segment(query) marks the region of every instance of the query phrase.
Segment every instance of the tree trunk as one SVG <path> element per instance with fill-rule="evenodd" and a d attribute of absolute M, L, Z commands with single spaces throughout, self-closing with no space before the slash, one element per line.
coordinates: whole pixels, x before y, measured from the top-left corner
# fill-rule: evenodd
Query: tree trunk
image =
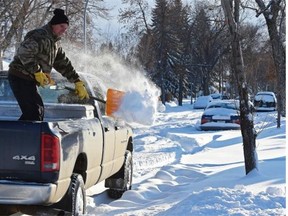
<path fill-rule="evenodd" d="M 234 39 L 232 43 L 232 49 L 233 67 L 235 72 L 237 83 L 240 99 L 240 109 L 241 129 L 243 144 L 244 151 L 245 165 L 246 175 L 255 168 L 257 168 L 256 146 L 255 143 L 256 136 L 254 130 L 253 118 L 251 120 L 251 110 L 249 104 L 248 92 L 246 84 L 245 76 L 244 71 L 244 65 L 242 55 L 242 51 L 241 46 L 239 40 L 239 35 L 235 32 L 233 36 Z"/>
<path fill-rule="evenodd" d="M 0 71 L 4 70 L 3 69 L 3 62 L 2 51 L 0 48 Z"/>
<path fill-rule="evenodd" d="M 240 36 L 238 31 L 239 25 L 239 8 L 240 0 L 236 0 L 232 1 L 228 0 L 222 0 L 221 2 L 228 24 L 232 42 L 232 66 L 235 76 L 238 88 L 240 99 L 240 110 L 241 130 L 243 142 L 244 155 L 245 165 L 246 174 L 247 174 L 257 167 L 256 145 L 255 144 L 256 137 L 253 120 L 251 117 L 252 110 L 249 104 L 248 92 L 246 80 L 244 72 L 244 65 L 241 46 L 240 43 Z M 233 1 L 234 3 L 234 9 L 233 6 Z M 234 11 L 234 13 L 231 12 Z"/>
<path fill-rule="evenodd" d="M 164 58 L 160 58 L 160 63 L 158 63 L 159 67 L 158 66 L 158 71 L 160 71 L 161 77 L 161 84 L 160 82 L 161 90 L 161 99 L 163 104 L 165 105 L 166 101 L 166 97 L 167 93 L 166 88 L 166 59 Z M 164 56 L 166 55 L 162 55 L 160 56 Z"/>
<path fill-rule="evenodd" d="M 183 72 L 181 70 L 179 77 L 179 88 L 178 101 L 178 105 L 181 106 L 182 106 L 183 102 L 183 81 L 184 83 L 183 79 L 184 80 L 183 76 Z"/>
<path fill-rule="evenodd" d="M 209 87 L 209 80 L 210 82 L 209 73 L 207 70 L 208 69 L 203 68 L 201 69 L 202 71 L 202 84 L 201 89 L 202 87 L 203 93 L 204 95 L 208 95 L 210 94 Z"/>

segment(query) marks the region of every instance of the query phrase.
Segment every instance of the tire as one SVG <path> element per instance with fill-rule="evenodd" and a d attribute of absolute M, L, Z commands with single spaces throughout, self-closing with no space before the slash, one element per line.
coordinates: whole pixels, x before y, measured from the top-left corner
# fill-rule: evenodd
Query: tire
<path fill-rule="evenodd" d="M 67 192 L 61 201 L 57 204 L 56 205 L 63 210 L 70 212 L 72 216 L 75 216 L 82 215 L 86 213 L 86 194 L 84 186 L 84 182 L 82 176 L 79 174 L 72 174 L 71 181 L 69 188 Z"/>
<path fill-rule="evenodd" d="M 125 154 L 125 160 L 123 165 L 119 171 L 111 177 L 110 178 L 106 180 L 105 186 L 109 185 L 108 186 L 109 188 L 107 192 L 109 197 L 115 199 L 121 198 L 124 192 L 128 190 L 131 190 L 132 186 L 133 165 L 132 153 L 131 152 L 127 150 Z"/>

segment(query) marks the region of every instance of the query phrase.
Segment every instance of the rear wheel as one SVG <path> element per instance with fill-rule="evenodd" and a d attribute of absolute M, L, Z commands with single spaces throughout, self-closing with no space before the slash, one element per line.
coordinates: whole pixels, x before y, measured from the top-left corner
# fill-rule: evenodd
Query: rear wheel
<path fill-rule="evenodd" d="M 125 160 L 123 165 L 119 171 L 111 177 L 105 181 L 105 186 L 109 188 L 108 193 L 109 197 L 116 199 L 120 198 L 126 190 L 131 190 L 132 186 L 133 165 L 132 153 L 131 152 L 127 150 L 125 154 Z"/>
<path fill-rule="evenodd" d="M 69 188 L 67 192 L 61 201 L 57 204 L 56 205 L 60 207 L 62 209 L 66 211 L 71 212 L 72 216 L 76 216 L 80 215 L 85 214 L 86 210 L 86 194 L 84 186 L 84 182 L 82 176 L 79 174 L 72 174 L 71 181 Z"/>

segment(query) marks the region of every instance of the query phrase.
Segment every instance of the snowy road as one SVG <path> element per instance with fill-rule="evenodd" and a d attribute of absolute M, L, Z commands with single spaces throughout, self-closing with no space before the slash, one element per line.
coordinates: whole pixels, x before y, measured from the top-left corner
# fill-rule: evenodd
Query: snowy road
<path fill-rule="evenodd" d="M 286 205 L 285 198 L 285 119 L 283 120 L 284 128 L 275 131 L 276 113 L 257 114 L 255 120 L 256 128 L 263 131 L 259 136 L 258 140 L 259 172 L 254 173 L 249 176 L 245 176 L 241 131 L 210 131 L 206 132 L 198 130 L 200 118 L 203 111 L 195 110 L 187 103 L 184 107 L 168 106 L 164 113 L 158 113 L 155 123 L 150 127 L 145 127 L 134 129 L 134 180 L 133 189 L 125 193 L 121 199 L 115 201 L 107 197 L 106 193 L 92 194 L 104 190 L 99 185 L 89 190 L 90 195 L 88 201 L 88 215 L 161 215 L 165 216 L 176 215 L 237 215 L 284 215 Z M 266 167 L 274 166 L 277 172 L 266 171 Z"/>

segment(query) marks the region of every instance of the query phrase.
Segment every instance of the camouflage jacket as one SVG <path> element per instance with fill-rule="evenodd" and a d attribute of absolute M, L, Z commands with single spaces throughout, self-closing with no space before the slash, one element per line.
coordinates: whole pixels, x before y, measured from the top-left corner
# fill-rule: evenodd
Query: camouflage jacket
<path fill-rule="evenodd" d="M 70 61 L 66 56 L 60 44 L 60 38 L 55 37 L 52 32 L 50 24 L 48 24 L 40 28 L 28 32 L 20 46 L 17 50 L 13 60 L 9 66 L 9 73 L 14 75 L 25 79 L 34 80 L 34 73 L 35 73 L 41 70 L 46 73 L 50 73 L 53 68 L 67 78 L 70 82 L 74 82 L 79 79 L 79 75 L 76 72 Z"/>

